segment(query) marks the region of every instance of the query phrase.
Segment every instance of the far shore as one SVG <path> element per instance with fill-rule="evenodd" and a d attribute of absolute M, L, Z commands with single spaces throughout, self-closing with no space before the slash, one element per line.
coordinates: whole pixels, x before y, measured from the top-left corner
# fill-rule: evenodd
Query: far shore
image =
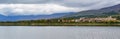
<path fill-rule="evenodd" d="M 120 23 L 0 23 L 0 26 L 120 26 Z"/>

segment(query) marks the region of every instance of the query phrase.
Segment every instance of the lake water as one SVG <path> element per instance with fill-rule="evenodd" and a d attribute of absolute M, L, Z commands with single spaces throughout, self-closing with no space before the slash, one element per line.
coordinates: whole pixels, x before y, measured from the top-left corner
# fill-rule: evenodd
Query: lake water
<path fill-rule="evenodd" d="M 16 26 L 18 27 L 14 26 L 0 26 L 0 39 L 120 39 L 120 27 L 49 27 L 51 26 L 45 27 L 31 27 L 27 26 L 29 27 L 21 26 Z"/>

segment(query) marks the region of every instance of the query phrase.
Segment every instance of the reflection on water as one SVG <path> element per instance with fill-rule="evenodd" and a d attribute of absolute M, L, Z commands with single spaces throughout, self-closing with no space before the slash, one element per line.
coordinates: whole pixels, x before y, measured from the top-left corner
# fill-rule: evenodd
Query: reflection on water
<path fill-rule="evenodd" d="M 21 26 L 17 27 L 13 26 L 9 27 L 5 26 L 7 27 L 1 26 L 0 29 L 0 39 L 120 39 L 120 27 L 29 27 Z"/>

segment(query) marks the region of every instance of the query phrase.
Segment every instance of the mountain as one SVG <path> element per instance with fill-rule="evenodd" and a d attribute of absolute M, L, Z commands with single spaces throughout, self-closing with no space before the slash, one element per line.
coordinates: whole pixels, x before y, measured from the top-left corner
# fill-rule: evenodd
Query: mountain
<path fill-rule="evenodd" d="M 116 5 L 104 8 L 96 10 L 89 10 L 76 13 L 72 15 L 67 15 L 61 18 L 72 18 L 70 17 L 74 18 L 87 17 L 99 17 L 104 16 L 102 17 L 107 16 L 116 15 L 120 14 L 120 4 Z"/>
<path fill-rule="evenodd" d="M 71 12 L 69 13 L 59 13 L 48 15 L 30 15 L 18 16 L 6 16 L 0 15 L 0 21 L 14 21 L 27 20 L 34 20 L 47 19 L 57 18 L 70 14 L 74 14 Z"/>

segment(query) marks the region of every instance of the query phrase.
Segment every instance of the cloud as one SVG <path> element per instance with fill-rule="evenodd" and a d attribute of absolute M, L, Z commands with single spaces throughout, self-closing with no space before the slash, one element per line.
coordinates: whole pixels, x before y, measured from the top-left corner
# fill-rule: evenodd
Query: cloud
<path fill-rule="evenodd" d="M 74 7 L 82 8 L 87 9 L 98 9 L 106 7 L 109 7 L 115 5 L 120 4 L 120 0 L 63 0 L 65 1 L 61 1 L 61 2 L 57 4 L 61 4 L 65 6 Z M 52 3 L 54 3 L 53 1 Z"/>
<path fill-rule="evenodd" d="M 114 5 L 120 3 L 120 0 L 0 0 L 0 3 L 3 4 L 42 4 L 49 3 L 60 4 L 65 6 L 74 7 L 81 7 L 79 8 L 84 7 L 88 7 L 88 6 L 93 8 L 96 4 L 96 7 L 102 6 L 103 7 L 105 6 L 103 5 L 109 6 Z M 99 5 L 100 6 L 98 6 L 98 5 Z"/>
<path fill-rule="evenodd" d="M 46 15 L 56 13 L 61 13 L 70 12 L 74 12 L 81 11 L 77 8 L 68 7 L 64 6 L 55 4 L 0 4 L 0 14 L 7 16 L 14 15 Z"/>
<path fill-rule="evenodd" d="M 90 6 L 91 7 L 96 5 L 100 5 L 100 6 L 106 5 L 107 7 L 108 5 L 113 5 L 118 3 L 120 3 L 120 0 L 0 0 L 0 2 L 1 4 L 11 4 L 12 3 L 12 4 L 44 4 L 44 3 L 54 3 L 54 4 L 60 4 L 65 6 L 70 6 L 70 7 L 87 7 Z M 103 2 L 104 4 L 102 4 Z M 101 4 L 102 4 L 102 5 Z"/>
<path fill-rule="evenodd" d="M 111 6 L 115 5 L 120 4 L 120 0 L 0 0 L 0 14 L 5 15 L 11 15 L 9 14 L 16 15 L 32 15 L 47 14 L 51 14 L 61 12 L 71 12 L 69 11 L 74 12 L 78 11 L 87 10 L 98 9 Z"/>

